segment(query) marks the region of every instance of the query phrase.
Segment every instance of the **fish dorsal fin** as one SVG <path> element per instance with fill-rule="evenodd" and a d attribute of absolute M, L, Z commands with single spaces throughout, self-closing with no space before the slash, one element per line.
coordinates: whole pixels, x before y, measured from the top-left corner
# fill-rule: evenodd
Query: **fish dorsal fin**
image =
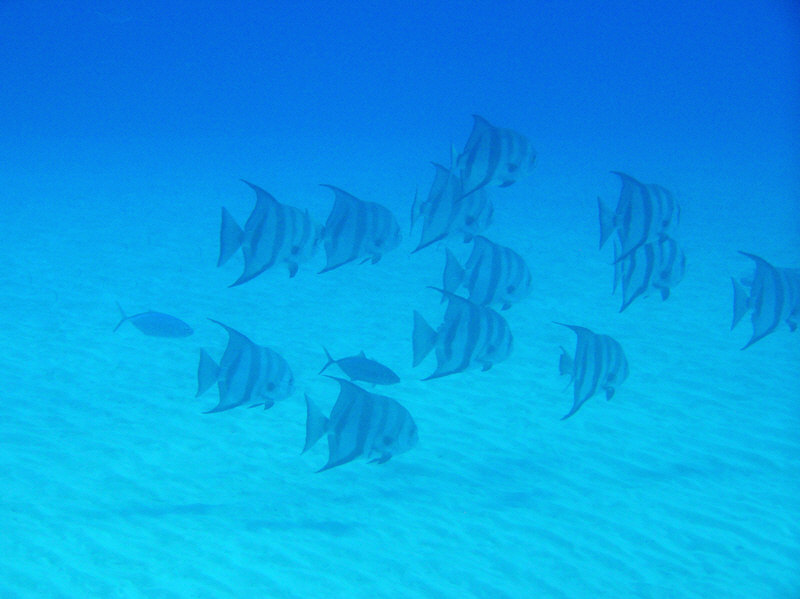
<path fill-rule="evenodd" d="M 473 113 L 473 134 L 481 135 L 484 131 L 494 129 L 494 126 L 489 123 L 486 119 L 479 115 Z"/>
<path fill-rule="evenodd" d="M 319 184 L 323 187 L 326 187 L 330 189 L 334 192 L 335 196 L 335 201 L 341 201 L 349 203 L 358 204 L 364 203 L 363 201 L 349 193 L 339 188 L 332 185 L 326 184 Z"/>
<path fill-rule="evenodd" d="M 256 205 L 253 211 L 255 213 L 262 213 L 269 204 L 280 204 L 274 197 L 262 188 L 243 179 L 241 181 L 246 184 L 254 190 L 256 194 Z"/>
<path fill-rule="evenodd" d="M 364 351 L 362 349 L 361 351 L 358 355 L 358 357 L 365 359 L 367 359 Z"/>
<path fill-rule="evenodd" d="M 237 349 L 245 345 L 255 345 L 248 337 L 232 328 L 216 320 L 209 318 L 210 321 L 215 323 L 224 328 L 229 333 L 229 345 L 237 348 Z"/>

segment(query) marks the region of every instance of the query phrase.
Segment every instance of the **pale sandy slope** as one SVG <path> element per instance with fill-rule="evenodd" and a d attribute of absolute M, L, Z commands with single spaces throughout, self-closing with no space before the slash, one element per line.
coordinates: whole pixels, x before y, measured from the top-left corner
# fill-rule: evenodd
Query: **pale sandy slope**
<path fill-rule="evenodd" d="M 750 267 L 737 248 L 795 261 L 798 255 L 773 238 L 770 247 L 753 247 L 762 236 L 747 227 L 684 225 L 689 272 L 671 300 L 639 299 L 622 315 L 610 293 L 609 254 L 597 252 L 593 177 L 571 181 L 550 176 L 544 167 L 537 181 L 500 199 L 492 238 L 520 249 L 538 280 L 532 298 L 506 313 L 517 342 L 512 358 L 486 373 L 472 372 L 423 383 L 434 362 L 410 369 L 411 310 L 419 309 L 433 325 L 443 312 L 434 291 L 445 256 L 442 246 L 409 257 L 412 239 L 378 265 L 349 266 L 318 277 L 322 257 L 292 280 L 275 270 L 236 290 L 225 287 L 238 276 L 239 262 L 215 269 L 219 197 L 207 188 L 182 197 L 179 176 L 112 202 L 109 185 L 73 192 L 70 212 L 42 209 L 59 186 L 19 188 L 34 204 L 7 221 L 7 251 L 0 269 L 3 400 L 0 404 L 0 531 L 0 595 L 7 597 L 410 597 L 796 597 L 800 589 L 800 536 L 797 477 L 800 472 L 800 420 L 797 399 L 800 338 L 783 329 L 742 353 L 749 323 L 730 333 L 730 277 Z M 319 475 L 313 472 L 325 462 L 325 443 L 302 457 L 305 391 L 328 410 L 335 398 L 336 384 L 315 374 L 324 362 L 322 342 L 338 357 L 362 350 L 396 369 L 404 381 L 387 392 L 409 408 L 420 426 L 420 445 L 382 467 L 356 462 Z M 242 409 L 205 416 L 215 392 L 194 400 L 198 348 L 220 356 L 226 335 L 205 317 L 219 319 L 282 353 L 295 369 L 298 391 L 268 412 Z M 581 324 L 617 337 L 628 353 L 632 375 L 610 403 L 596 397 L 564 423 L 572 394 L 557 375 L 558 346 L 574 347 L 574 335 L 551 321 Z M 197 328 L 195 336 L 180 340 L 149 339 L 128 325 L 113 334 L 117 299 L 130 311 L 154 309 L 177 314 Z M 243 219 L 252 199 L 227 172 L 218 178 L 233 213 Z M 318 219 L 330 204 L 329 194 L 310 184 L 304 188 Z M 181 200 L 152 211 L 154 193 Z M 536 196 L 542 210 L 523 207 Z"/>

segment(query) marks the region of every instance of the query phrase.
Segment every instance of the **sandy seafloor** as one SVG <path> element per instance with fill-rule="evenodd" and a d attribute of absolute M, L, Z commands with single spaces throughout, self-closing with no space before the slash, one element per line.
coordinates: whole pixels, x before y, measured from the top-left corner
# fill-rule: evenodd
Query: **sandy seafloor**
<path fill-rule="evenodd" d="M 681 236 L 688 258 L 687 276 L 667 302 L 641 297 L 622 315 L 611 291 L 610 249 L 597 251 L 596 194 L 614 203 L 613 158 L 567 169 L 569 158 L 542 149 L 539 169 L 530 179 L 494 194 L 497 218 L 488 235 L 524 254 L 536 279 L 533 296 L 505 313 L 516 339 L 512 358 L 487 372 L 473 371 L 424 383 L 435 361 L 411 369 L 412 309 L 437 326 L 443 311 L 436 294 L 425 286 L 440 284 L 443 245 L 410 256 L 420 230 L 377 265 L 350 265 L 321 276 L 322 254 L 291 280 L 278 268 L 239 288 L 226 287 L 240 274 L 240 258 L 217 270 L 219 207 L 224 204 L 243 223 L 254 199 L 238 178 L 246 177 L 324 221 L 333 197 L 316 183 L 328 182 L 395 209 L 405 233 L 415 185 L 425 194 L 432 176 L 427 147 L 393 165 L 379 156 L 361 169 L 346 168 L 360 156 L 303 162 L 299 152 L 275 165 L 265 153 L 186 169 L 144 158 L 153 148 L 139 147 L 128 169 L 98 144 L 95 158 L 76 168 L 64 149 L 52 148 L 47 171 L 14 172 L 4 193 L 17 205 L 7 214 L 0 274 L 0 334 L 4 390 L 0 410 L 0 470 L 4 479 L 0 508 L 0 596 L 7 597 L 223 598 L 228 597 L 492 597 L 794 598 L 800 593 L 800 410 L 797 402 L 800 337 L 784 328 L 742 352 L 750 333 L 747 319 L 731 333 L 731 277 L 746 274 L 751 266 L 736 250 L 756 252 L 781 265 L 798 265 L 791 218 L 752 220 L 749 215 L 715 215 L 731 188 L 712 180 L 635 165 L 637 176 L 679 188 L 684 211 Z M 419 447 L 380 466 L 356 462 L 316 475 L 327 456 L 324 441 L 302 456 L 306 391 L 327 411 L 336 399 L 337 384 L 316 374 L 324 362 L 322 343 L 337 357 L 364 351 L 398 371 L 403 383 L 383 391 L 410 409 L 420 429 Z M 206 317 L 219 319 L 285 355 L 298 379 L 295 394 L 266 413 L 256 408 L 203 415 L 216 401 L 216 390 L 195 399 L 199 347 L 219 358 L 227 336 Z M 594 397 L 569 421 L 559 421 L 572 402 L 557 369 L 559 345 L 574 349 L 574 335 L 552 321 L 581 324 L 618 338 L 627 353 L 632 374 L 610 402 Z M 194 336 L 178 340 L 147 337 L 127 324 L 114 334 L 117 300 L 131 313 L 152 309 L 178 315 L 196 328 Z M 463 260 L 469 248 L 455 240 L 449 244 Z"/>

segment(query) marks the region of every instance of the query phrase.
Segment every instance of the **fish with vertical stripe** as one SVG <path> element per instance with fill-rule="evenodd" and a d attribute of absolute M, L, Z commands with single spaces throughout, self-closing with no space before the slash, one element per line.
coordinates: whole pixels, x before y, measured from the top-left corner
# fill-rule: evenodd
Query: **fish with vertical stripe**
<path fill-rule="evenodd" d="M 398 246 L 402 238 L 400 228 L 392 212 L 378 203 L 363 201 L 336 187 L 329 185 L 322 185 L 334 191 L 335 197 L 334 204 L 325 224 L 323 236 L 327 259 L 326 265 L 319 273 L 324 273 L 363 257 L 364 261 L 370 260 L 374 265 L 385 254 Z"/>
<path fill-rule="evenodd" d="M 410 413 L 394 399 L 368 392 L 351 382 L 341 378 L 329 377 L 337 381 L 340 387 L 339 395 L 329 417 L 325 417 L 309 396 L 305 396 L 307 409 L 306 438 L 303 452 L 308 451 L 323 436 L 327 434 L 329 455 L 327 463 L 317 472 L 325 471 L 364 456 L 371 463 L 383 464 L 394 456 L 412 449 L 418 442 L 417 427 Z"/>
<path fill-rule="evenodd" d="M 612 212 L 598 197 L 598 204 L 600 228 L 600 249 L 616 230 L 620 244 L 619 253 L 616 259 L 621 261 L 645 243 L 658 241 L 664 237 L 672 235 L 677 228 L 680 218 L 680 206 L 670 191 L 659 185 L 642 183 L 630 176 L 620 172 L 612 172 L 620 178 L 622 185 L 616 209 Z"/>
<path fill-rule="evenodd" d="M 443 288 L 450 293 L 455 292 L 462 284 L 469 292 L 468 299 L 476 304 L 499 306 L 503 311 L 530 295 L 532 288 L 532 276 L 524 259 L 512 249 L 495 243 L 482 236 L 475 236 L 473 243 L 473 249 L 464 267 L 460 265 L 454 254 L 447 248 L 446 253 L 446 264 L 443 274 Z"/>
<path fill-rule="evenodd" d="M 537 154 L 527 138 L 513 130 L 495 127 L 481 116 L 473 115 L 473 129 L 461 154 L 457 157 L 455 164 L 460 176 L 464 195 L 470 194 L 479 189 L 491 185 L 507 187 L 530 174 L 535 166 Z"/>
<path fill-rule="evenodd" d="M 211 320 L 225 329 L 229 337 L 228 344 L 218 365 L 206 351 L 202 349 L 198 370 L 198 389 L 196 398 L 205 393 L 216 382 L 218 386 L 219 396 L 219 403 L 205 413 L 225 411 L 245 404 L 258 405 L 263 403 L 266 410 L 276 402 L 290 396 L 294 388 L 294 379 L 291 369 L 284 358 L 268 347 L 257 345 L 241 333 L 216 320 Z"/>
<path fill-rule="evenodd" d="M 746 349 L 769 334 L 775 331 L 782 322 L 786 323 L 791 331 L 795 331 L 800 317 L 800 269 L 775 267 L 762 258 L 753 254 L 739 252 L 755 262 L 755 272 L 751 278 L 740 281 L 732 278 L 734 297 L 734 312 L 731 330 L 735 327 L 747 312 L 752 310 L 753 335 L 742 349 Z"/>
<path fill-rule="evenodd" d="M 426 200 L 418 202 L 416 196 L 412 208 L 411 218 L 412 228 L 419 218 L 423 218 L 423 224 L 420 242 L 412 254 L 434 243 L 455 235 L 462 235 L 465 242 L 471 241 L 473 237 L 487 229 L 492 222 L 494 211 L 493 205 L 484 188 L 464 196 L 462 187 L 462 183 L 458 175 L 449 169 L 435 163 L 436 175 Z"/>
<path fill-rule="evenodd" d="M 686 258 L 684 252 L 673 238 L 665 237 L 659 241 L 647 243 L 639 247 L 623 259 L 616 259 L 620 252 L 618 240 L 614 240 L 615 261 L 614 266 L 614 293 L 621 284 L 623 300 L 620 312 L 624 311 L 637 297 L 645 297 L 654 291 L 660 293 L 663 301 L 669 298 L 672 289 L 683 279 L 686 266 Z"/>
<path fill-rule="evenodd" d="M 619 386 L 626 380 L 629 373 L 628 363 L 621 345 L 615 340 L 607 335 L 597 334 L 584 327 L 559 323 L 555 323 L 573 330 L 577 336 L 576 350 L 573 358 L 562 346 L 559 364 L 560 375 L 570 375 L 573 388 L 573 407 L 561 420 L 564 420 L 574 415 L 589 398 L 602 391 L 606 393 L 606 399 L 610 400 Z"/>
<path fill-rule="evenodd" d="M 480 367 L 484 371 L 489 370 L 493 365 L 508 358 L 513 348 L 513 336 L 506 320 L 496 311 L 485 306 L 481 306 L 447 291 L 431 287 L 441 293 L 448 302 L 443 321 L 437 330 L 432 329 L 418 312 L 414 310 L 414 321 L 412 337 L 413 353 L 413 366 L 416 367 L 434 348 L 438 365 L 434 372 L 423 380 L 428 380 L 464 371 L 470 368 Z"/>
<path fill-rule="evenodd" d="M 217 266 L 225 264 L 235 252 L 241 249 L 244 259 L 244 271 L 231 287 L 240 285 L 251 280 L 276 264 L 285 264 L 291 277 L 295 276 L 301 264 L 311 259 L 315 253 L 321 238 L 321 228 L 311 218 L 308 212 L 279 202 L 270 194 L 261 188 L 247 181 L 243 181 L 256 192 L 256 205 L 247 220 L 244 229 L 240 228 L 226 208 L 222 207 L 222 220 L 220 236 L 220 251 Z"/>

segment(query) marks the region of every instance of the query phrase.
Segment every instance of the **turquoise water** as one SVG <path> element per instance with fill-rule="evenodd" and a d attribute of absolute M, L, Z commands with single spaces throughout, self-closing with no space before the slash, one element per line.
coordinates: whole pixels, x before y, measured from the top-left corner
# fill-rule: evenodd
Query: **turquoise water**
<path fill-rule="evenodd" d="M 0 170 L 4 258 L 0 264 L 0 316 L 5 399 L 0 404 L 0 595 L 7 597 L 769 597 L 792 598 L 800 594 L 800 424 L 799 337 L 785 325 L 748 349 L 749 316 L 732 332 L 732 278 L 746 276 L 753 266 L 738 250 L 757 253 L 778 266 L 800 267 L 800 82 L 800 16 L 789 3 L 711 3 L 645 9 L 632 4 L 470 3 L 305 4 L 285 9 L 250 3 L 75 3 L 68 6 L 13 2 L 0 3 Z M 504 363 L 425 382 L 436 360 L 411 368 L 412 310 L 436 325 L 444 312 L 436 293 L 448 246 L 464 264 L 471 246 L 452 240 L 411 255 L 421 232 L 408 233 L 411 201 L 433 181 L 432 160 L 446 165 L 470 134 L 473 112 L 528 136 L 539 155 L 534 174 L 505 189 L 490 189 L 497 214 L 487 236 L 520 252 L 534 276 L 532 295 L 504 313 L 514 334 L 514 352 Z M 242 272 L 239 256 L 217 269 L 221 205 L 242 223 L 254 204 L 242 177 L 324 222 L 333 202 L 329 184 L 392 209 L 404 233 L 403 243 L 376 264 L 351 264 L 321 275 L 324 251 L 292 279 L 279 267 L 237 288 L 227 287 Z M 326 361 L 322 344 L 337 358 L 365 351 L 400 374 L 401 384 L 379 389 L 409 409 L 419 428 L 419 446 L 379 466 L 356 461 L 317 475 L 327 456 L 323 441 L 303 455 L 306 392 L 327 412 L 336 401 L 337 384 L 316 374 Z M 612 169 L 671 189 L 682 204 L 680 239 L 688 271 L 669 299 L 639 298 L 621 315 L 612 286 L 611 248 L 598 251 L 597 196 L 613 206 L 620 189 Z M 295 372 L 296 392 L 272 408 L 202 414 L 216 403 L 215 390 L 195 399 L 200 347 L 218 358 L 228 339 L 208 317 L 227 323 L 284 356 Z M 552 322 L 576 323 L 615 337 L 625 349 L 632 373 L 610 402 L 596 396 L 565 422 L 573 393 L 558 374 L 559 346 L 574 350 L 574 334 Z M 151 337 L 118 322 L 117 300 L 130 314 L 154 310 L 183 318 L 196 332 L 180 340 Z"/>

